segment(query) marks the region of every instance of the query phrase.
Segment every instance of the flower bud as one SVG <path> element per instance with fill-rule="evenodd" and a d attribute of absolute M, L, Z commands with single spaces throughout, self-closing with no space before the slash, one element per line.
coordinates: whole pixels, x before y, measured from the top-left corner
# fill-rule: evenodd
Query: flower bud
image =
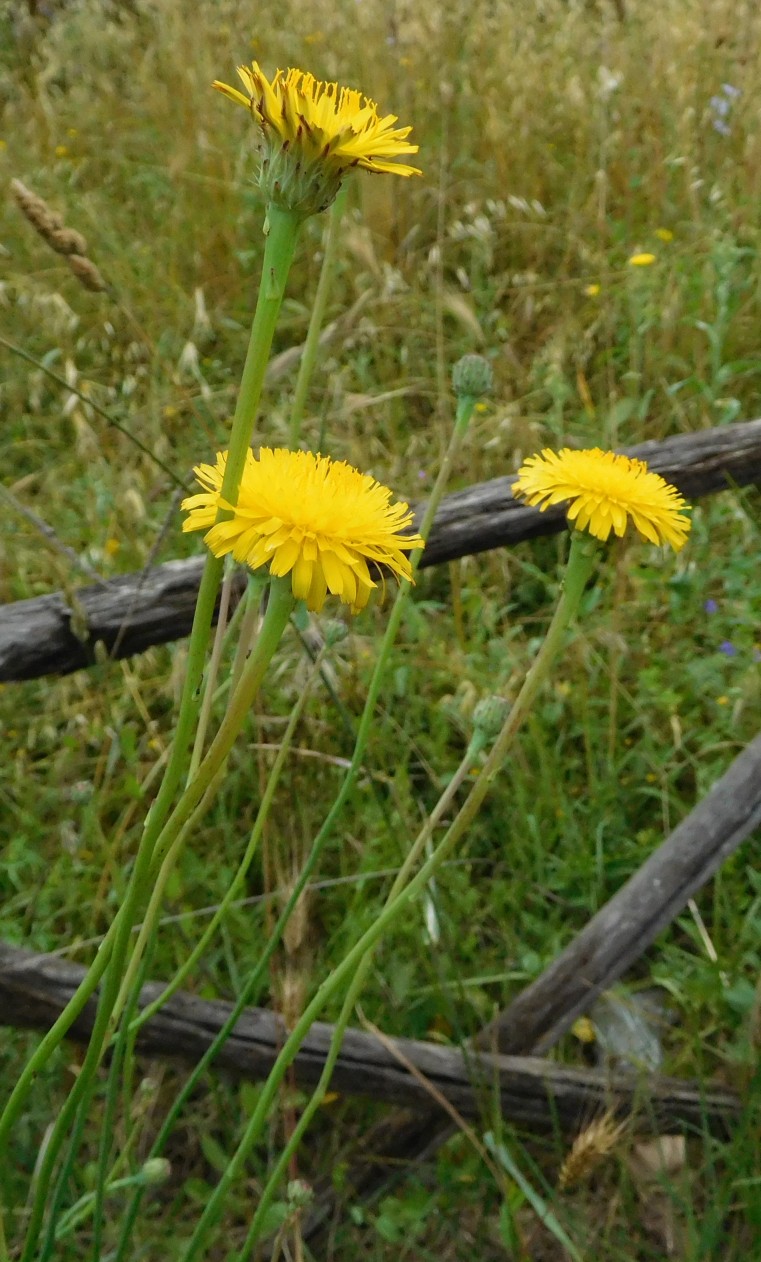
<path fill-rule="evenodd" d="M 290 1210 L 298 1210 L 306 1208 L 313 1201 L 314 1195 L 312 1186 L 304 1180 L 296 1178 L 290 1181 L 287 1185 L 286 1194 Z"/>
<path fill-rule="evenodd" d="M 141 1173 L 143 1182 L 147 1185 L 158 1185 L 165 1182 L 168 1178 L 171 1172 L 171 1163 L 165 1158 L 156 1157 L 147 1159 L 142 1167 Z"/>
<path fill-rule="evenodd" d="M 478 398 L 490 393 L 493 387 L 493 376 L 491 365 L 483 356 L 476 354 L 466 354 L 454 366 L 452 374 L 452 381 L 454 393 L 458 396 L 464 396 L 472 398 Z"/>
<path fill-rule="evenodd" d="M 475 729 L 489 739 L 494 739 L 500 733 L 511 707 L 511 703 L 505 698 L 495 695 L 489 695 L 478 702 L 473 713 L 473 724 Z"/>

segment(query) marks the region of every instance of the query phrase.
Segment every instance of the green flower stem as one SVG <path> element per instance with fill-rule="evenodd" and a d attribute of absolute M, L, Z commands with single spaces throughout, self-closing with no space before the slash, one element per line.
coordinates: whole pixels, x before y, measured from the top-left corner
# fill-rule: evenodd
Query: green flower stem
<path fill-rule="evenodd" d="M 334 274 L 342 215 L 345 207 L 348 186 L 344 185 L 340 190 L 330 209 L 325 237 L 324 255 L 306 338 L 303 349 L 291 408 L 289 444 L 293 451 L 299 447 L 307 393 L 314 369 L 325 312 Z"/>
<path fill-rule="evenodd" d="M 96 959 L 64 1010 L 40 1042 L 21 1073 L 7 1102 L 0 1119 L 0 1153 L 8 1151 L 9 1134 L 15 1124 L 42 1069 L 94 993 L 107 967 L 117 926 L 116 918 L 100 945 Z"/>
<path fill-rule="evenodd" d="M 548 677 L 552 666 L 562 646 L 567 628 L 576 616 L 584 590 L 600 554 L 599 546 L 591 536 L 572 530 L 568 561 L 560 599 L 544 640 L 526 676 L 516 699 L 471 791 L 451 827 L 459 827 L 460 832 L 472 822 L 501 766 L 516 734 L 530 711 L 539 690 Z"/>
<path fill-rule="evenodd" d="M 117 1108 L 121 1096 L 124 1119 L 130 1117 L 134 1076 L 134 1041 L 127 1032 L 128 1024 L 137 1004 L 150 961 L 145 957 L 138 983 L 129 997 L 124 1023 L 110 1057 L 104 1102 L 99 1120 L 100 1131 L 96 1166 L 91 1241 L 92 1262 L 99 1262 L 102 1256 L 105 1204 L 109 1186 L 120 1172 L 120 1167 L 128 1158 L 129 1139 L 117 1158 L 112 1173 L 108 1174 L 109 1159 L 117 1129 Z M 88 1121 L 88 1109 L 81 1105 L 72 1132 L 67 1157 L 61 1164 L 57 1184 L 63 1191 L 68 1185 L 83 1133 Z M 51 1212 L 45 1244 L 39 1255 L 39 1262 L 50 1262 L 54 1255 L 59 1223 L 58 1215 Z"/>
<path fill-rule="evenodd" d="M 124 962 L 133 925 L 148 893 L 159 857 L 169 848 L 204 796 L 214 777 L 223 765 L 244 722 L 267 666 L 278 644 L 294 604 L 288 580 L 274 580 L 266 618 L 256 647 L 247 665 L 239 687 L 216 737 L 191 784 L 187 787 L 154 844 L 151 831 L 146 830 L 137 857 L 126 899 L 115 921 L 116 929 L 110 965 L 106 972 L 93 1029 L 81 1070 L 53 1128 L 39 1169 L 22 1262 L 32 1262 L 53 1170 L 70 1124 L 80 1106 L 86 1103 L 114 1020 L 126 996 L 121 987 Z M 134 948 L 129 968 L 137 967 L 140 958 Z"/>
<path fill-rule="evenodd" d="M 220 662 L 227 629 L 232 586 L 235 570 L 233 558 L 228 556 L 226 570 L 221 587 L 218 616 L 214 639 L 204 682 L 203 695 L 199 710 L 193 748 L 187 775 L 187 783 L 193 778 L 201 759 L 213 703 Z"/>
<path fill-rule="evenodd" d="M 0 1262 L 10 1262 L 5 1233 L 2 1213 L 0 1213 Z"/>
<path fill-rule="evenodd" d="M 354 786 L 361 769 L 375 709 L 393 644 L 402 616 L 411 585 L 402 582 L 391 612 L 369 688 L 364 710 L 358 725 L 353 755 L 339 792 L 321 828 L 315 838 L 309 855 L 255 967 L 249 975 L 231 1012 L 215 1038 L 192 1071 L 169 1112 L 151 1149 L 150 1158 L 161 1155 L 182 1109 L 198 1082 L 233 1029 L 241 1014 L 252 1000 L 264 972 L 278 945 L 290 917 L 313 873 Z M 131 1235 L 142 1202 L 142 1192 L 138 1190 L 132 1200 L 124 1222 L 114 1262 L 125 1262 L 129 1254 Z"/>
<path fill-rule="evenodd" d="M 479 398 L 467 395 L 458 397 L 455 420 L 452 434 L 443 458 L 418 531 L 427 541 L 438 508 L 449 480 L 452 468 Z M 412 553 L 413 572 L 417 572 L 422 550 Z"/>
<path fill-rule="evenodd" d="M 315 663 L 305 686 L 302 690 L 289 718 L 278 752 L 269 775 L 246 850 L 233 879 L 202 936 L 180 968 L 158 997 L 145 1007 L 131 1023 L 130 1032 L 135 1033 L 158 1012 L 177 990 L 202 956 L 220 924 L 239 893 L 257 849 L 281 773 L 290 749 L 294 734 L 311 691 L 312 684 L 320 672 L 322 661 L 321 655 Z M 163 886 L 173 865 L 169 863 L 172 851 L 166 857 L 157 878 L 156 887 Z"/>
<path fill-rule="evenodd" d="M 261 600 L 256 598 L 261 596 L 261 590 L 255 586 L 253 578 L 249 575 L 246 592 L 242 602 L 245 605 L 235 655 L 230 675 L 230 685 L 232 691 L 236 688 L 247 658 L 255 641 L 261 608 Z"/>
<path fill-rule="evenodd" d="M 376 705 L 393 644 L 411 586 L 404 581 L 400 586 L 386 629 L 370 684 L 364 709 L 358 725 L 353 755 L 340 789 L 321 828 L 315 838 L 310 853 L 288 900 L 279 917 L 256 965 L 248 977 L 228 1018 L 188 1078 L 173 1105 L 150 1152 L 151 1157 L 161 1155 L 184 1104 L 234 1027 L 245 1007 L 250 1003 L 268 964 L 279 944 L 282 934 L 303 891 L 310 879 L 356 782 L 361 769 Z M 139 1189 L 133 1198 L 126 1216 L 114 1262 L 123 1262 L 128 1256 L 132 1231 L 139 1212 L 142 1196 Z"/>
<path fill-rule="evenodd" d="M 288 213 L 271 206 L 268 212 L 269 231 L 266 237 L 260 287 L 230 434 L 227 462 L 221 490 L 222 496 L 230 503 L 236 503 L 247 452 L 250 447 L 275 328 L 296 246 L 301 220 Z M 204 669 L 212 622 L 223 570 L 223 560 L 208 554 L 198 596 L 189 646 L 185 680 L 176 730 L 169 762 L 161 788 L 151 811 L 152 820 L 162 827 L 179 784 L 201 702 L 199 692 Z M 223 518 L 229 513 L 221 509 L 218 517 Z"/>
<path fill-rule="evenodd" d="M 202 808 L 212 799 L 214 790 L 222 776 L 227 758 L 248 715 L 267 668 L 281 639 L 294 605 L 290 580 L 286 578 L 272 581 L 267 609 L 259 636 L 217 733 L 193 780 L 189 783 L 156 842 L 151 860 L 151 878 L 154 888 L 162 873 L 164 884 L 181 847 L 181 842 L 190 824 L 200 816 Z M 150 912 L 145 917 L 122 982 L 111 1020 L 112 1028 L 120 1014 L 144 948 L 148 941 L 160 912 L 160 899 L 151 897 Z M 174 858 L 167 868 L 164 861 L 175 847 Z"/>
<path fill-rule="evenodd" d="M 6 1150 L 10 1132 L 21 1114 L 38 1076 L 97 988 L 108 967 L 116 941 L 123 948 L 126 938 L 123 928 L 132 900 L 130 893 L 143 878 L 150 850 L 179 783 L 186 750 L 195 717 L 195 697 L 201 678 L 206 645 L 201 634 L 206 617 L 210 626 L 222 563 L 210 555 L 207 561 L 201 581 L 189 651 L 184 690 L 170 756 L 158 794 L 148 814 L 143 835 L 125 900 L 110 927 L 89 970 L 62 1012 L 36 1048 L 18 1079 L 0 1117 L 0 1151 Z M 138 872 L 141 854 L 144 863 Z"/>
<path fill-rule="evenodd" d="M 143 894 L 153 842 L 161 832 L 181 779 L 198 711 L 200 686 L 222 570 L 222 561 L 209 555 L 202 574 L 189 647 L 185 681 L 173 743 L 162 784 L 149 813 L 125 900 L 90 970 L 56 1022 L 39 1045 L 16 1084 L 0 1119 L 0 1150 L 6 1143 L 11 1129 L 23 1109 L 35 1079 L 107 972 L 112 976 L 110 987 L 106 981 L 99 1006 L 99 1018 L 113 999 L 136 908 Z M 231 503 L 235 502 L 261 394 L 275 326 L 297 240 L 300 220 L 271 206 L 260 290 L 230 438 L 228 459 L 222 492 Z M 80 1075 L 51 1135 L 37 1184 L 35 1203 L 30 1219 L 26 1255 L 34 1246 L 42 1218 L 47 1188 L 67 1125 L 88 1089 L 98 1064 L 107 1027 L 107 1014 L 102 1023 L 97 1017 L 91 1043 Z M 117 967 L 108 968 L 113 957 Z"/>
<path fill-rule="evenodd" d="M 212 778 L 203 796 L 169 845 L 153 882 L 148 903 L 121 984 L 110 1022 L 110 1033 L 114 1031 L 134 985 L 143 956 L 156 927 L 167 883 L 183 850 L 186 840 L 213 801 L 227 769 L 223 764 Z"/>
<path fill-rule="evenodd" d="M 220 497 L 235 505 L 247 454 L 249 450 L 276 323 L 280 310 L 302 220 L 299 216 L 270 204 L 267 211 L 267 232 L 260 289 L 230 437 L 227 462 Z"/>
<path fill-rule="evenodd" d="M 352 790 L 361 767 L 381 686 L 411 589 L 411 583 L 402 581 L 389 617 L 368 691 L 365 707 L 358 726 L 354 752 L 342 786 L 313 844 L 312 850 L 291 897 L 293 906 L 307 882 Z M 474 397 L 466 396 L 459 399 L 452 435 L 419 528 L 420 535 L 426 540 L 446 486 L 448 476 L 477 401 Z M 223 1178 L 199 1222 L 185 1262 L 196 1256 L 197 1252 L 221 1209 L 222 1203 L 234 1178 Z M 267 946 L 270 954 L 274 949 L 290 912 L 287 906 Z M 417 549 L 410 556 L 414 576 L 417 572 L 423 549 Z M 227 1033 L 221 1031 L 214 1044 L 221 1045 Z M 245 1005 L 241 997 L 235 1011 L 240 1012 Z M 304 1028 L 304 1035 L 316 1017 L 312 1016 Z M 185 1098 L 191 1088 L 187 1083 L 182 1093 Z M 152 1150 L 152 1154 L 162 1152 L 163 1145 Z M 129 1238 L 126 1229 L 122 1237 L 122 1244 Z M 251 988 L 247 984 L 243 995 L 248 995 Z M 234 1023 L 231 1019 L 225 1029 L 231 1029 Z M 254 1133 L 248 1147 L 257 1139 Z M 210 1049 L 207 1055 L 210 1060 L 214 1050 Z M 162 1135 L 169 1130 L 164 1126 Z M 289 1155 L 293 1148 L 288 1144 Z"/>
<path fill-rule="evenodd" d="M 58 1242 L 92 1214 L 95 1206 L 96 1193 L 92 1191 L 83 1195 L 61 1218 L 55 1230 L 55 1241 Z M 135 1186 L 145 1186 L 151 1181 L 142 1170 L 136 1173 L 113 1180 L 105 1188 L 106 1196 Z"/>
<path fill-rule="evenodd" d="M 275 326 L 301 223 L 294 217 L 273 207 L 269 214 L 270 231 L 265 244 L 262 280 L 229 444 L 230 450 L 223 488 L 224 495 L 235 503 L 259 402 Z M 181 780 L 198 711 L 200 687 L 223 565 L 222 561 L 210 554 L 206 559 L 197 600 L 188 653 L 185 680 L 173 742 L 162 783 L 147 818 L 141 848 L 148 848 L 163 826 Z M 122 937 L 119 925 L 125 922 L 124 904 L 99 950 L 98 956 L 62 1013 L 39 1044 L 16 1083 L 0 1118 L 0 1152 L 5 1148 L 11 1130 L 23 1110 L 35 1080 L 99 984 L 108 965 L 115 938 Z"/>
<path fill-rule="evenodd" d="M 314 840 L 310 854 L 256 966 L 248 978 L 230 1015 L 188 1079 L 173 1105 L 151 1150 L 151 1156 L 161 1155 L 179 1113 L 195 1085 L 229 1035 L 243 1010 L 250 1001 L 296 904 L 316 867 L 326 844 L 353 789 L 361 769 L 378 697 L 411 588 L 409 583 L 402 581 L 389 617 L 370 684 L 364 710 L 358 725 L 353 755 L 339 792 L 322 826 Z M 473 398 L 466 397 L 459 400 L 450 446 L 444 458 L 448 472 L 477 401 Z M 141 1197 L 138 1191 L 130 1205 L 123 1227 L 115 1262 L 123 1262 L 127 1255 L 133 1226 L 139 1211 Z M 419 533 L 426 539 L 445 488 L 446 479 L 440 471 L 428 502 Z M 422 551 L 418 549 L 411 556 L 413 574 L 417 572 Z"/>
<path fill-rule="evenodd" d="M 422 520 L 419 533 L 427 540 L 434 521 L 436 512 L 443 496 L 456 457 L 467 429 L 478 399 L 472 396 L 461 396 L 458 400 L 453 434 L 444 457 Z M 424 826 L 425 842 L 431 837 L 436 826 L 448 810 L 459 789 L 471 770 L 483 746 L 483 736 L 479 733 L 475 733 L 460 764 Z M 418 549 L 411 556 L 413 575 L 417 574 L 424 549 Z M 399 875 L 406 874 L 411 867 L 409 856 Z"/>
<path fill-rule="evenodd" d="M 269 231 L 266 237 L 260 287 L 229 440 L 227 462 L 220 494 L 230 503 L 236 503 L 247 452 L 250 447 L 273 337 L 299 233 L 300 220 L 287 212 L 271 206 L 268 212 Z M 164 779 L 149 816 L 152 825 L 162 827 L 181 779 L 200 704 L 199 692 L 205 664 L 211 626 L 223 569 L 223 560 L 208 554 L 199 590 L 189 646 L 185 680 L 173 745 Z M 220 519 L 228 515 L 227 510 L 220 510 Z"/>
<path fill-rule="evenodd" d="M 390 907 L 384 907 L 377 919 L 328 977 L 321 984 L 287 1039 L 263 1087 L 256 1106 L 237 1149 L 229 1161 L 210 1197 L 185 1251 L 181 1256 L 183 1262 L 194 1262 L 199 1257 L 209 1232 L 217 1220 L 228 1192 L 240 1174 L 254 1145 L 260 1136 L 279 1087 L 309 1030 L 328 1001 L 361 962 L 366 952 L 373 947 L 392 922 L 426 884 L 436 867 L 435 859 L 426 863 Z"/>
<path fill-rule="evenodd" d="M 311 1025 L 345 975 L 351 982 L 334 1030 L 324 1069 L 312 1096 L 262 1192 L 246 1241 L 235 1262 L 245 1262 L 256 1243 L 265 1215 L 289 1161 L 327 1089 L 350 1017 L 367 973 L 377 941 L 411 900 L 430 880 L 473 821 L 519 729 L 562 646 L 566 629 L 577 613 L 584 590 L 599 551 L 590 537 L 573 533 L 563 592 L 543 643 L 473 789 L 435 850 L 409 883 L 405 884 L 412 868 L 422 854 L 431 832 L 426 825 L 417 837 L 376 922 L 323 983 L 283 1047 L 240 1144 L 227 1169 L 230 1184 L 245 1161 L 264 1121 L 275 1092 Z M 214 1212 L 210 1201 L 207 1211 L 212 1226 Z M 190 1251 L 182 1262 L 190 1262 L 195 1255 Z"/>

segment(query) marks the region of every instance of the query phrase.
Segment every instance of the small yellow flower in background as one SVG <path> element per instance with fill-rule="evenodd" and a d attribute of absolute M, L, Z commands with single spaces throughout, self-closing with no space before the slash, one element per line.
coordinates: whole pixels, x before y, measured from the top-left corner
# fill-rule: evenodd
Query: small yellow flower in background
<path fill-rule="evenodd" d="M 644 462 L 597 448 L 577 451 L 566 448 L 557 453 L 549 449 L 527 459 L 521 467 L 512 488 L 513 494 L 524 498 L 542 511 L 553 505 L 569 500 L 568 518 L 576 527 L 603 541 L 607 540 L 611 532 L 623 537 L 629 520 L 645 539 L 657 545 L 668 543 L 677 551 L 685 544 L 690 528 L 690 519 L 681 512 L 688 506 L 679 492 L 659 475 L 650 471 Z"/>
<path fill-rule="evenodd" d="M 641 267 L 649 266 L 656 261 L 656 255 L 648 252 L 636 253 L 629 257 L 628 264 L 632 266 Z"/>
<path fill-rule="evenodd" d="M 407 141 L 412 127 L 395 128 L 396 115 L 379 116 L 376 104 L 356 90 L 316 80 L 314 76 L 298 69 L 278 70 L 270 83 L 255 60 L 251 65 L 237 68 L 245 93 L 216 80 L 213 86 L 250 111 L 265 141 L 259 184 L 274 203 L 307 216 L 319 212 L 332 203 L 347 172 L 358 166 L 372 172 L 408 176 L 422 174 L 418 169 L 396 161 L 400 156 L 417 153 L 418 146 Z"/>
<path fill-rule="evenodd" d="M 672 241 L 674 237 L 674 234 L 669 228 L 660 227 L 655 230 L 655 236 L 663 242 L 668 243 Z"/>
<path fill-rule="evenodd" d="M 587 1044 L 591 1044 L 595 1042 L 597 1038 L 595 1028 L 591 1020 L 587 1016 L 583 1016 L 575 1020 L 571 1028 L 571 1033 L 581 1042 Z"/>
<path fill-rule="evenodd" d="M 63 158 L 67 156 L 69 152 L 68 147 L 62 144 L 60 144 L 55 147 L 55 156 L 58 158 Z"/>
<path fill-rule="evenodd" d="M 114 537 L 109 537 L 105 542 L 104 551 L 107 556 L 112 557 L 118 553 L 121 547 L 120 541 Z"/>
<path fill-rule="evenodd" d="M 599 283 L 591 283 L 585 286 L 583 293 L 587 296 L 593 297 L 599 295 L 601 291 L 601 287 Z"/>
<path fill-rule="evenodd" d="M 183 531 L 206 530 L 205 541 L 217 558 L 231 553 L 236 561 L 248 564 L 254 570 L 266 564 L 275 578 L 291 574 L 293 594 L 315 612 L 321 609 L 329 591 L 358 613 L 366 605 L 371 589 L 377 585 L 370 576 L 368 561 L 385 566 L 402 579 L 413 579 L 407 551 L 425 546 L 419 536 L 401 534 L 414 518 L 406 502 L 390 505 L 391 491 L 350 465 L 308 452 L 262 448 L 257 459 L 249 450 L 236 507 L 220 498 L 228 453 L 218 453 L 215 465 L 196 466 L 194 473 L 205 490 L 184 500 L 181 507 L 189 514 L 183 525 Z M 215 522 L 219 507 L 233 512 L 231 519 Z"/>

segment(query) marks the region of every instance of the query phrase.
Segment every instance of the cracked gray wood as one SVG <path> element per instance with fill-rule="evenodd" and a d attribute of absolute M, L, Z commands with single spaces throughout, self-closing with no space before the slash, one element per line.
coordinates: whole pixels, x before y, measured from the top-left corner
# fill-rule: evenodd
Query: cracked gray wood
<path fill-rule="evenodd" d="M 476 1117 L 493 1101 L 496 1086 L 504 1117 L 535 1130 L 574 1133 L 587 1120 L 609 1105 L 631 1119 L 632 1129 L 655 1133 L 664 1128 L 690 1132 L 706 1127 L 723 1136 L 739 1114 L 740 1102 L 735 1093 L 657 1076 L 611 1075 L 554 1064 L 544 1059 L 465 1053 L 459 1049 L 405 1038 L 383 1039 L 353 1028 L 346 1033 L 332 1080 L 333 1090 L 429 1111 L 433 1100 L 425 1086 L 404 1066 L 407 1061 L 465 1116 Z M 48 1030 L 84 976 L 85 968 L 58 958 L 0 943 L 0 1024 Z M 192 1065 L 208 1047 L 231 1011 L 231 1003 L 204 1000 L 180 991 L 145 1024 L 137 1042 L 145 1055 L 177 1058 Z M 279 1017 L 264 1008 L 246 1008 L 215 1058 L 213 1068 L 256 1081 L 267 1075 L 282 1045 L 285 1030 Z M 296 1079 L 307 1086 L 317 1082 L 334 1032 L 331 1024 L 316 1022 L 293 1062 Z M 89 1036 L 97 1005 L 91 1000 L 68 1034 L 83 1042 Z M 143 989 L 141 1003 L 150 1003 L 164 987 L 152 982 Z"/>

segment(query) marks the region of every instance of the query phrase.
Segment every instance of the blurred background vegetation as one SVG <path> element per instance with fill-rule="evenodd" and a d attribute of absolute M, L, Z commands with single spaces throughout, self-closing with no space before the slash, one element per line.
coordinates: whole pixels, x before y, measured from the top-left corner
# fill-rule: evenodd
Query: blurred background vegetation
<path fill-rule="evenodd" d="M 761 10 L 749 1 L 717 0 L 403 2 L 183 0 L 0 3 L 0 176 L 22 180 L 83 234 L 108 290 L 88 293 L 36 236 L 9 194 L 0 205 L 0 471 L 7 492 L 0 534 L 0 601 L 13 601 L 90 582 L 74 559 L 52 546 L 18 510 L 35 511 L 90 570 L 106 578 L 198 550 L 198 540 L 181 536 L 172 483 L 159 466 L 83 401 L 7 348 L 19 346 L 113 415 L 181 479 L 225 443 L 258 282 L 263 226 L 251 121 L 209 87 L 255 57 L 266 71 L 292 64 L 360 88 L 415 129 L 422 180 L 352 179 L 329 318 L 339 322 L 311 384 L 306 432 L 309 442 L 374 473 L 412 503 L 426 496 L 451 427 L 450 366 L 467 350 L 488 355 L 496 376 L 495 397 L 479 408 L 461 453 L 453 487 L 508 473 L 542 444 L 620 445 L 752 418 L 760 411 Z M 438 934 L 432 942 L 421 909 L 379 951 L 363 1011 L 388 1033 L 458 1041 L 472 1033 L 542 968 L 678 822 L 755 733 L 759 695 L 759 497 L 730 491 L 696 507 L 691 543 L 676 559 L 635 542 L 618 545 L 586 598 L 582 626 L 461 854 L 435 889 Z M 552 538 L 425 572 L 396 652 L 362 783 L 313 889 L 296 917 L 261 1001 L 297 1012 L 322 971 L 377 914 L 387 879 L 464 750 L 474 702 L 486 692 L 513 694 L 547 622 L 562 569 L 563 541 Z M 144 810 L 143 784 L 166 749 L 186 649 L 180 642 L 117 664 L 0 689 L 0 934 L 8 940 L 85 959 L 121 899 Z M 581 1250 L 603 1259 L 750 1258 L 761 1224 L 754 1128 L 724 1148 L 698 1136 L 657 1202 L 636 1182 L 624 1141 L 590 1186 L 553 1192 L 563 1146 L 513 1136 L 527 1168 Z M 665 1071 L 752 1090 L 761 886 L 749 845 L 727 863 L 698 901 L 713 959 L 695 915 L 683 915 L 628 979 L 630 986 L 660 984 L 673 1016 L 662 1034 Z M 468 1141 L 460 1136 L 374 1208 L 347 1205 L 326 1257 L 564 1258 L 520 1197 L 505 1207 Z M 327 694 L 318 690 L 304 720 L 249 891 L 192 983 L 204 995 L 231 998 L 332 799 L 351 745 Z M 167 977 L 181 962 L 233 874 L 279 734 L 306 675 L 301 644 L 287 639 L 216 805 L 173 880 L 154 974 Z M 203 1202 L 256 1094 L 211 1075 L 180 1128 L 169 1182 L 155 1193 L 141 1223 L 134 1257 L 174 1256 L 188 1213 Z M 306 224 L 274 351 L 302 344 L 321 261 L 325 217 Z M 352 623 L 333 660 L 341 700 L 358 714 L 385 614 L 380 601 Z M 375 1116 L 369 1105 L 337 1100 L 326 1110 L 318 1143 L 307 1143 L 298 1174 L 342 1178 L 336 1147 Z M 79 1052 L 63 1047 L 18 1138 L 19 1187 L 25 1185 Z M 146 1061 L 134 1159 L 147 1150 L 181 1073 Z M 296 365 L 288 361 L 269 385 L 259 438 L 284 444 Z M 253 1170 L 225 1225 L 229 1248 L 240 1242 L 259 1172 Z M 36 1036 L 5 1037 L 0 1060 L 4 1093 Z M 582 1047 L 570 1036 L 556 1054 L 578 1064 Z M 293 1090 L 272 1133 L 292 1125 Z M 84 1257 L 81 1240 L 62 1247 L 61 1258 Z"/>

